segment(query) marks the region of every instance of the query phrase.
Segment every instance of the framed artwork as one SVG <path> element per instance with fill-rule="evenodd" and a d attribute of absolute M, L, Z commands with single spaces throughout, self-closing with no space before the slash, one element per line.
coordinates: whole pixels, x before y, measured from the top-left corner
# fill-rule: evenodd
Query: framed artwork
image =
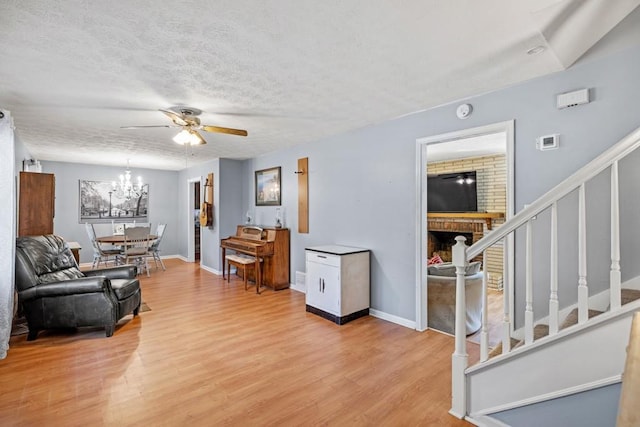
<path fill-rule="evenodd" d="M 134 220 L 142 222 L 148 222 L 149 190 L 148 184 L 144 184 L 141 189 L 132 189 L 124 191 L 113 183 L 106 181 L 79 180 L 79 223 L 85 223 L 130 222 Z"/>
<path fill-rule="evenodd" d="M 255 200 L 256 206 L 281 206 L 281 166 L 272 168 L 255 171 Z"/>

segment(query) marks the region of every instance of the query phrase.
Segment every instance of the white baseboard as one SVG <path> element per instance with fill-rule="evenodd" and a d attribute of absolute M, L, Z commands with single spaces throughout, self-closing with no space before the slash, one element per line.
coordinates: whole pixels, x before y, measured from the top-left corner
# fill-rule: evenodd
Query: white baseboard
<path fill-rule="evenodd" d="M 216 275 L 222 275 L 222 271 L 217 270 L 200 263 L 200 268 Z"/>
<path fill-rule="evenodd" d="M 369 311 L 369 315 L 387 321 L 412 329 L 416 329 L 416 322 L 377 310 L 370 308 Z"/>
<path fill-rule="evenodd" d="M 491 417 L 483 415 L 478 416 L 465 416 L 465 420 L 477 426 L 484 427 L 512 427 L 506 424 L 501 421 Z"/>
<path fill-rule="evenodd" d="M 622 288 L 638 290 L 640 290 L 640 276 L 638 276 L 628 280 L 621 285 Z"/>
<path fill-rule="evenodd" d="M 293 283 L 290 283 L 290 287 L 291 289 L 301 293 L 306 294 L 306 287 L 299 286 Z"/>

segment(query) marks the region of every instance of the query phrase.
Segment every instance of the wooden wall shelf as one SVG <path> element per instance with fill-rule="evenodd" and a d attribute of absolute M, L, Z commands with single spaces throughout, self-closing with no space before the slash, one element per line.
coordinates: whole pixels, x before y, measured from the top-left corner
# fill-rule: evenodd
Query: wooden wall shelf
<path fill-rule="evenodd" d="M 492 220 L 504 218 L 504 213 L 500 212 L 434 212 L 430 213 L 427 213 L 427 219 L 460 219 L 481 220 L 486 222 L 488 231 L 492 229 Z"/>

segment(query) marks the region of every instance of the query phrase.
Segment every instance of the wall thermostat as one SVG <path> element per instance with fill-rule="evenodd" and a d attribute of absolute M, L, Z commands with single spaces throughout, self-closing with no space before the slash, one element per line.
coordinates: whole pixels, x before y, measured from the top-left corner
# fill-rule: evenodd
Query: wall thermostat
<path fill-rule="evenodd" d="M 559 134 L 554 134 L 538 137 L 536 143 L 536 148 L 542 151 L 554 149 L 557 149 L 559 145 Z"/>
<path fill-rule="evenodd" d="M 456 112 L 457 117 L 460 119 L 465 119 L 470 115 L 472 111 L 472 107 L 471 104 L 461 104 L 461 105 L 457 107 Z"/>

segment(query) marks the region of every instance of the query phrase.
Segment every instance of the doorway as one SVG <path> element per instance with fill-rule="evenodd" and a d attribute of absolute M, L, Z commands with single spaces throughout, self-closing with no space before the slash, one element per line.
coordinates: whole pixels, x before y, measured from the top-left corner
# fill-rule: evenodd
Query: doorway
<path fill-rule="evenodd" d="M 196 177 L 188 180 L 187 185 L 187 256 L 187 262 L 199 262 L 201 256 L 200 233 L 200 225 L 199 218 L 200 214 L 201 186 L 201 177 Z"/>
<path fill-rule="evenodd" d="M 194 231 L 194 261 L 199 263 L 200 259 L 200 247 L 201 225 L 199 220 L 200 214 L 200 200 L 201 198 L 200 185 L 194 185 L 194 203 L 193 207 L 194 211 L 194 219 L 193 223 Z"/>
<path fill-rule="evenodd" d="M 418 204 L 416 224 L 417 229 L 416 272 L 416 330 L 423 331 L 428 329 L 427 301 L 428 297 L 427 266 L 429 259 L 433 254 L 429 253 L 429 243 L 427 174 L 433 172 L 452 172 L 448 169 L 485 169 L 488 171 L 479 171 L 478 180 L 485 180 L 489 175 L 484 172 L 490 172 L 493 166 L 474 166 L 472 161 L 477 161 L 479 165 L 486 163 L 496 150 L 501 150 L 504 156 L 505 170 L 504 218 L 498 224 L 512 218 L 514 210 L 513 183 L 514 177 L 513 168 L 514 121 L 508 121 L 490 125 L 417 139 L 417 174 Z M 492 285 L 496 288 L 500 287 L 504 289 L 504 304 L 503 311 L 512 318 L 513 287 L 511 283 L 513 276 L 513 244 L 512 237 L 508 237 L 499 252 L 502 259 L 502 270 L 496 273 L 494 261 L 492 277 L 495 281 Z M 487 200 L 478 201 L 478 211 L 496 210 L 494 206 L 487 206 Z M 510 328 L 514 328 L 512 320 Z"/>

